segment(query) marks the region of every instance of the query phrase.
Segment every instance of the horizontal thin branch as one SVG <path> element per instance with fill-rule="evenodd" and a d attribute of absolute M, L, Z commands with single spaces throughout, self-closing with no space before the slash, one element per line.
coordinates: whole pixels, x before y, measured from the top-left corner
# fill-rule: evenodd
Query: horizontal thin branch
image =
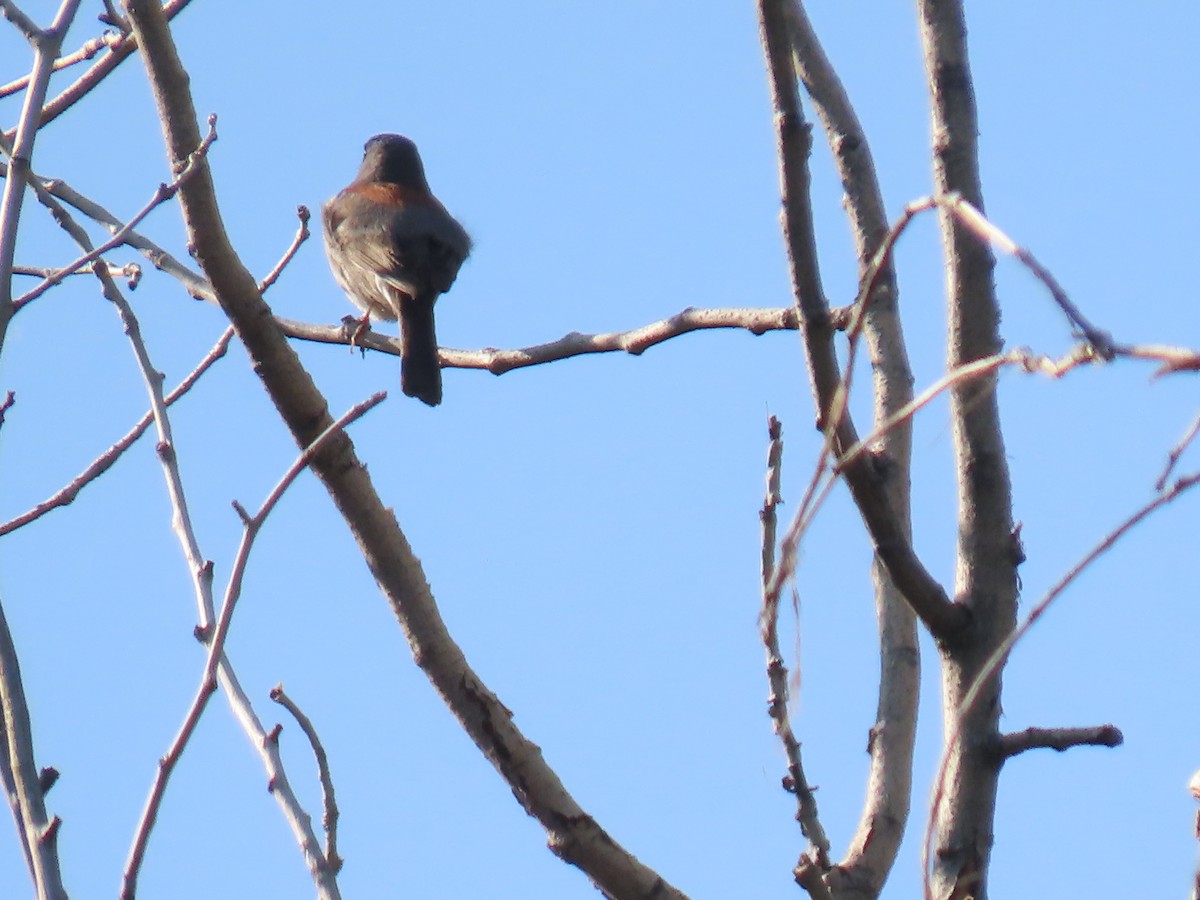
<path fill-rule="evenodd" d="M 1124 738 L 1120 729 L 1110 723 L 1098 726 L 1047 728 L 1031 727 L 1019 732 L 999 735 L 997 751 L 1004 760 L 1033 749 L 1052 749 L 1059 752 L 1078 746 L 1100 746 L 1112 748 L 1122 745 Z"/>
<path fill-rule="evenodd" d="M 503 350 L 494 348 L 460 350 L 443 347 L 439 349 L 441 364 L 448 368 L 482 369 L 498 375 L 520 368 L 547 363 L 581 355 L 623 351 L 637 356 L 652 346 L 690 332 L 711 329 L 742 329 L 758 335 L 777 330 L 797 330 L 798 314 L 794 308 L 721 308 L 699 309 L 690 307 L 670 317 L 629 331 L 592 334 L 570 333 L 555 341 L 523 348 Z M 289 337 L 323 343 L 350 344 L 353 330 L 343 326 L 318 325 L 277 318 L 281 330 Z M 401 346 L 400 341 L 369 330 L 354 338 L 354 345 L 398 356 Z M 362 320 L 353 318 L 355 326 Z"/>
<path fill-rule="evenodd" d="M 66 277 L 78 275 L 93 275 L 93 269 L 53 267 L 41 267 L 14 265 L 13 274 L 18 276 L 35 277 L 59 281 Z M 127 287 L 132 290 L 136 288 L 140 281 L 142 273 L 141 266 L 135 263 L 131 263 L 120 266 L 110 263 L 106 263 L 108 276 L 114 278 L 123 278 L 127 280 Z"/>

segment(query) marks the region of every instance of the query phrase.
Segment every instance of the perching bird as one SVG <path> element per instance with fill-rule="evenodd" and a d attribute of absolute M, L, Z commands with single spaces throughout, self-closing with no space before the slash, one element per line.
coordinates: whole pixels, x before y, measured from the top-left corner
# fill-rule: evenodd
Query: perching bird
<path fill-rule="evenodd" d="M 371 317 L 389 321 L 400 320 L 402 391 L 433 407 L 441 403 L 442 385 L 433 307 L 439 295 L 449 290 L 471 249 L 471 238 L 430 191 L 416 145 L 406 137 L 381 133 L 365 143 L 363 160 L 356 179 L 323 207 L 324 242 L 334 278 L 364 315 L 364 327 Z"/>

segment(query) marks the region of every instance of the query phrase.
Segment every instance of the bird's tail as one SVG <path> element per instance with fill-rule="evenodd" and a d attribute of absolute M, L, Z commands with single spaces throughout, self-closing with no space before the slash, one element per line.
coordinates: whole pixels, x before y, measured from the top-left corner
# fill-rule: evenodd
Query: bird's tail
<path fill-rule="evenodd" d="M 401 358 L 401 388 L 406 395 L 414 397 L 431 406 L 437 406 L 442 400 L 442 385 L 432 300 L 404 298 L 400 304 Z"/>

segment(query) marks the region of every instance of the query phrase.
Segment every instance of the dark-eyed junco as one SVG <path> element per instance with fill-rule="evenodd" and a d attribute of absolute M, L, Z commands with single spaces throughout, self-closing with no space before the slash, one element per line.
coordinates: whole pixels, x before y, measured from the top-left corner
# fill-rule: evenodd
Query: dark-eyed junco
<path fill-rule="evenodd" d="M 471 238 L 430 191 L 416 145 L 407 137 L 381 133 L 365 143 L 363 160 L 356 179 L 323 207 L 324 244 L 335 279 L 366 317 L 400 322 L 402 391 L 434 407 L 442 401 L 442 386 L 433 305 L 440 294 L 449 290 L 471 249 Z"/>

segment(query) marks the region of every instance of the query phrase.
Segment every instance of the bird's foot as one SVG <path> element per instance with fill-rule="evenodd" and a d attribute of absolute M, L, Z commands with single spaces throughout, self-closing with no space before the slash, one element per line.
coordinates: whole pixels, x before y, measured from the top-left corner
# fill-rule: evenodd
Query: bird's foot
<path fill-rule="evenodd" d="M 366 348 L 358 345 L 358 340 L 365 334 L 371 331 L 369 312 L 360 317 L 349 315 L 344 316 L 342 320 L 342 329 L 352 352 L 357 349 L 364 354 Z"/>

